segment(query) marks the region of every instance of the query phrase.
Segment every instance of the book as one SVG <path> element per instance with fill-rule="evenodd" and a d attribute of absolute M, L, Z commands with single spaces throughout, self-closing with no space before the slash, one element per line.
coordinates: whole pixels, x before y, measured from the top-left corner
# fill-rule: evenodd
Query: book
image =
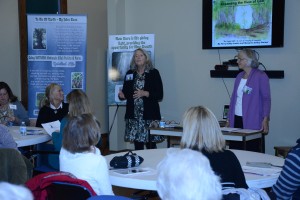
<path fill-rule="evenodd" d="M 38 135 L 43 134 L 43 130 L 39 129 L 27 129 L 26 131 L 26 135 Z"/>

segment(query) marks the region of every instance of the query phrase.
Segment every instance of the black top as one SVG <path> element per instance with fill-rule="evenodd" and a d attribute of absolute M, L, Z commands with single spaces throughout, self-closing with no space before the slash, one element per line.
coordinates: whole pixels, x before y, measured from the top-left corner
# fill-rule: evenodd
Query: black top
<path fill-rule="evenodd" d="M 144 106 L 143 119 L 146 120 L 160 120 L 161 118 L 159 104 L 158 102 L 162 100 L 163 96 L 163 86 L 162 82 L 161 77 L 158 70 L 154 68 L 154 69 L 149 70 L 149 72 L 145 72 L 145 80 L 144 91 L 148 91 L 149 93 L 149 97 L 143 97 Z M 126 74 L 124 81 L 123 88 L 122 90 L 127 100 L 125 118 L 128 119 L 133 119 L 134 117 L 134 101 L 133 97 L 134 89 L 134 82 L 137 72 L 132 70 L 129 70 Z"/>
<path fill-rule="evenodd" d="M 48 106 L 44 106 L 40 109 L 36 123 L 36 127 L 42 127 L 42 125 L 40 124 L 45 123 L 52 122 L 57 120 L 61 121 L 68 113 L 69 105 L 70 104 L 62 102 L 62 108 L 57 109 L 53 109 Z"/>
<path fill-rule="evenodd" d="M 229 150 L 224 150 L 223 152 L 219 152 L 209 153 L 203 150 L 202 153 L 209 159 L 211 167 L 216 174 L 216 175 L 220 176 L 223 188 L 231 187 L 240 188 L 248 188 L 243 171 L 238 159 L 237 158 L 233 152 Z"/>

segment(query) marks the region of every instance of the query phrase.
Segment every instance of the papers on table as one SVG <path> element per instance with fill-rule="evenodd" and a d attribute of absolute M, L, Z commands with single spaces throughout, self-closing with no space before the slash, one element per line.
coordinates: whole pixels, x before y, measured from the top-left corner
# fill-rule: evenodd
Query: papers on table
<path fill-rule="evenodd" d="M 279 175 L 282 169 L 283 168 L 277 167 L 272 167 L 268 168 L 262 167 L 264 168 L 256 167 L 246 166 L 242 166 L 243 172 L 247 174 L 251 174 L 263 176 L 266 176 Z"/>
<path fill-rule="evenodd" d="M 26 130 L 26 135 L 38 135 L 43 134 L 43 130 L 39 129 L 30 129 L 32 128 Z"/>
<path fill-rule="evenodd" d="M 55 132 L 60 132 L 60 122 L 58 119 L 57 121 L 49 122 L 50 123 L 45 123 L 41 124 L 47 133 L 51 136 L 52 136 L 52 133 Z"/>
<path fill-rule="evenodd" d="M 156 171 L 150 168 L 127 168 L 125 169 L 112 169 L 111 171 L 117 174 L 125 176 L 139 175 L 142 174 L 149 174 L 149 175 L 154 173 Z"/>
<path fill-rule="evenodd" d="M 221 127 L 221 131 L 230 132 L 246 133 L 256 133 L 261 131 L 259 130 L 245 129 L 237 128 L 225 127 Z"/>
<path fill-rule="evenodd" d="M 230 132 L 237 131 L 235 130 L 240 130 L 240 128 L 236 128 L 226 127 L 221 127 L 221 131 Z"/>

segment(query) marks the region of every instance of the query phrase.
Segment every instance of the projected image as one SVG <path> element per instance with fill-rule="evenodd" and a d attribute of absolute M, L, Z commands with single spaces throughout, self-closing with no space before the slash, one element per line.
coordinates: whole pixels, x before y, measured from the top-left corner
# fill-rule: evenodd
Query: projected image
<path fill-rule="evenodd" d="M 213 3 L 213 22 L 212 26 L 213 34 L 212 40 L 213 44 L 213 47 L 244 46 L 258 46 L 271 45 L 272 41 L 272 1 L 262 0 L 256 1 L 222 0 L 214 0 Z"/>
<path fill-rule="evenodd" d="M 33 49 L 47 49 L 46 31 L 46 29 L 44 28 L 35 28 L 33 32 Z"/>
<path fill-rule="evenodd" d="M 129 69 L 130 68 L 130 64 L 133 54 L 133 52 L 131 51 L 129 52 L 113 52 L 112 55 L 112 67 L 113 68 L 109 69 L 109 77 L 113 82 L 122 81 L 123 81 L 126 73 Z"/>

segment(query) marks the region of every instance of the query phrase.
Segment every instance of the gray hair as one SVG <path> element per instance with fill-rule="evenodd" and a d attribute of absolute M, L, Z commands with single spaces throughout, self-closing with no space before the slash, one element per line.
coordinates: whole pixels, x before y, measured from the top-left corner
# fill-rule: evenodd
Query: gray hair
<path fill-rule="evenodd" d="M 130 67 L 132 70 L 136 70 L 137 68 L 137 66 L 135 62 L 135 55 L 137 51 L 138 51 L 142 52 L 146 59 L 145 64 L 145 71 L 148 71 L 154 68 L 154 66 L 153 65 L 150 57 L 146 50 L 142 49 L 143 48 L 139 48 L 135 50 L 130 63 Z"/>
<path fill-rule="evenodd" d="M 214 173 L 211 167 L 208 159 L 200 152 L 189 149 L 184 149 L 180 150 L 176 149 L 170 149 L 167 151 L 167 155 L 158 165 L 157 170 L 158 174 L 157 185 L 157 190 L 159 195 L 162 200 L 218 200 L 222 199 L 222 187 L 220 182 L 220 178 Z"/>

